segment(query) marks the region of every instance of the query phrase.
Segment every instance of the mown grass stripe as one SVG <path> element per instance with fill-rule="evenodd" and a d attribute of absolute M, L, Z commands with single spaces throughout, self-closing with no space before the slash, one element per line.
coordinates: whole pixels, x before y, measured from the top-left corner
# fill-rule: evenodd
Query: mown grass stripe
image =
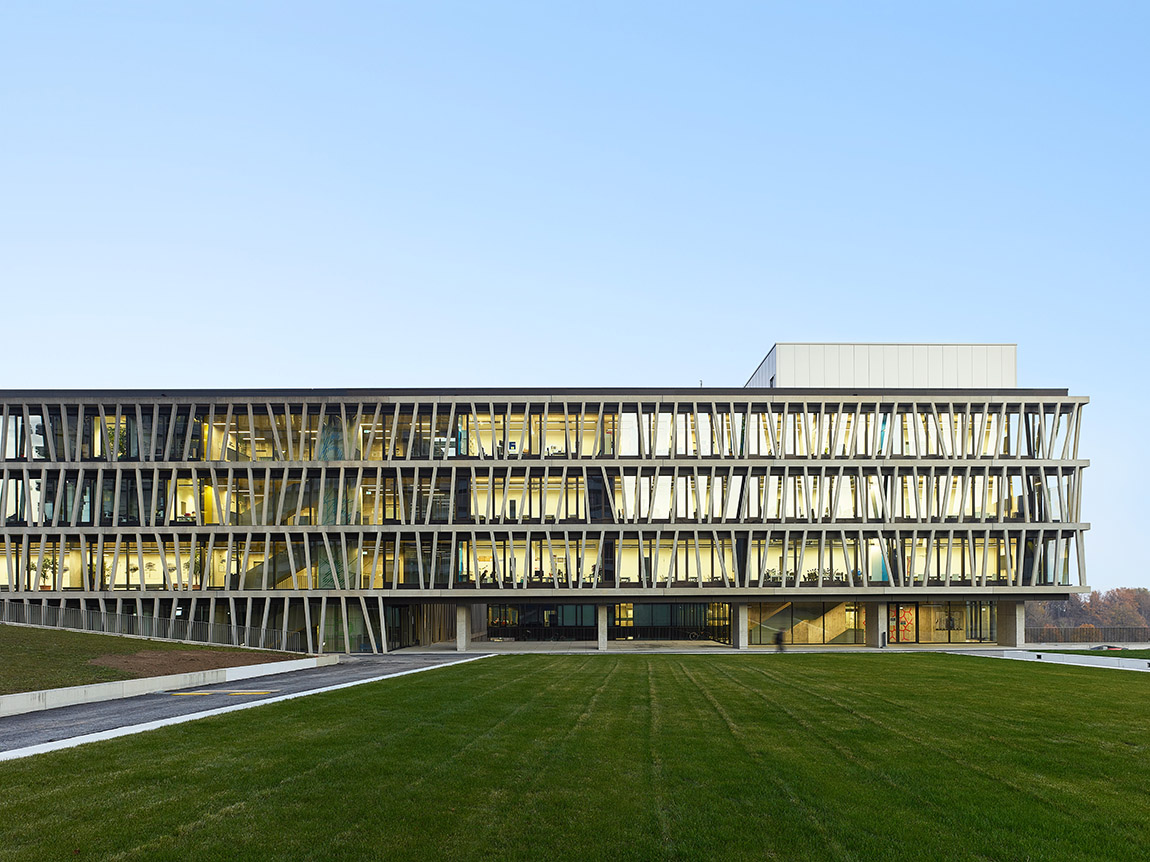
<path fill-rule="evenodd" d="M 1093 674 L 1021 663 L 979 663 L 952 656 L 788 656 L 509 656 L 313 697 L 0 766 L 0 814 L 7 832 L 0 859 L 36 859 L 80 855 L 122 859 L 422 858 L 595 860 L 688 859 L 1150 859 L 1150 711 L 1143 677 Z"/>

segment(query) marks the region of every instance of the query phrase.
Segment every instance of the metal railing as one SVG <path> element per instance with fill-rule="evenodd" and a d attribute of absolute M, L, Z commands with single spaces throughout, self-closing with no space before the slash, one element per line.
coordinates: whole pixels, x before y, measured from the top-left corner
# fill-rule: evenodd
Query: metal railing
<path fill-rule="evenodd" d="M 0 622 L 15 623 L 88 632 L 139 636 L 156 639 L 244 647 L 255 647 L 287 652 L 307 652 L 300 632 L 285 633 L 279 630 L 140 615 L 132 615 L 25 603 L 20 601 L 2 600 L 0 604 Z"/>
<path fill-rule="evenodd" d="M 1026 626 L 1025 631 L 1026 643 L 1100 643 L 1109 642 L 1132 643 L 1150 643 L 1150 627 L 1140 626 L 1098 626 L 1058 627 L 1048 626 Z"/>

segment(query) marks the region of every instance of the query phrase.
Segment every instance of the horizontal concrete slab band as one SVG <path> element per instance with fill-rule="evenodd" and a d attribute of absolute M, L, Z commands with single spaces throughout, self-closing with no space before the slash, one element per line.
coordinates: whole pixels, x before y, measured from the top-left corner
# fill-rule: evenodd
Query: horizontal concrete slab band
<path fill-rule="evenodd" d="M 478 604 L 500 601 L 582 603 L 645 602 L 674 600 L 700 602 L 787 600 L 855 601 L 899 599 L 910 601 L 1012 600 L 1017 601 L 1065 601 L 1072 595 L 1090 593 L 1091 587 L 1066 586 L 1037 588 L 1026 591 L 1005 587 L 933 589 L 927 588 L 853 588 L 849 589 L 817 588 L 669 588 L 655 587 L 631 589 L 591 588 L 539 588 L 467 590 L 421 590 L 377 591 L 224 592 L 201 594 L 199 598 L 323 599 L 380 598 L 387 604 L 435 603 Z M 154 599 L 190 599 L 189 592 L 148 592 L 141 594 L 127 592 L 63 595 L 68 599 L 103 599 L 110 602 L 119 599 L 130 602 L 139 597 L 148 603 Z M 49 598 L 57 600 L 62 596 L 34 593 L 1 595 L 0 600 L 18 601 L 24 598 L 38 602 Z"/>

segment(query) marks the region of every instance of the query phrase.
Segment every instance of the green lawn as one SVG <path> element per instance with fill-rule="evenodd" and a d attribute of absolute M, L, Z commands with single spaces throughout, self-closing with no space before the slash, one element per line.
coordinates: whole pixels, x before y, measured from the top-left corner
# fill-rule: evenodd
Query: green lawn
<path fill-rule="evenodd" d="M 715 859 L 1001 860 L 1046 859 L 1146 860 L 1150 850 L 1150 676 L 936 654 L 772 654 L 748 656 L 505 656 L 325 694 L 0 765 L 1 858 L 584 860 Z"/>
<path fill-rule="evenodd" d="M 72 686 L 134 678 L 139 675 L 108 667 L 88 664 L 90 659 L 110 654 L 132 654 L 142 651 L 181 651 L 203 649 L 237 651 L 229 648 L 215 645 L 198 645 L 59 630 L 0 624 L 0 694 Z"/>

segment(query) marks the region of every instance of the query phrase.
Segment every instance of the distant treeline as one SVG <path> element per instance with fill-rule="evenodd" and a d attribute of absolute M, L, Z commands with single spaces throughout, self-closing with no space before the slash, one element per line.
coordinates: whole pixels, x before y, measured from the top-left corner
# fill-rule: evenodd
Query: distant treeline
<path fill-rule="evenodd" d="M 1143 588 L 1117 588 L 1104 592 L 1091 592 L 1088 597 L 1074 595 L 1067 601 L 1050 601 L 1028 602 L 1026 606 L 1026 626 L 1075 627 L 1088 624 L 1096 627 L 1109 626 L 1150 626 L 1150 590 Z"/>

